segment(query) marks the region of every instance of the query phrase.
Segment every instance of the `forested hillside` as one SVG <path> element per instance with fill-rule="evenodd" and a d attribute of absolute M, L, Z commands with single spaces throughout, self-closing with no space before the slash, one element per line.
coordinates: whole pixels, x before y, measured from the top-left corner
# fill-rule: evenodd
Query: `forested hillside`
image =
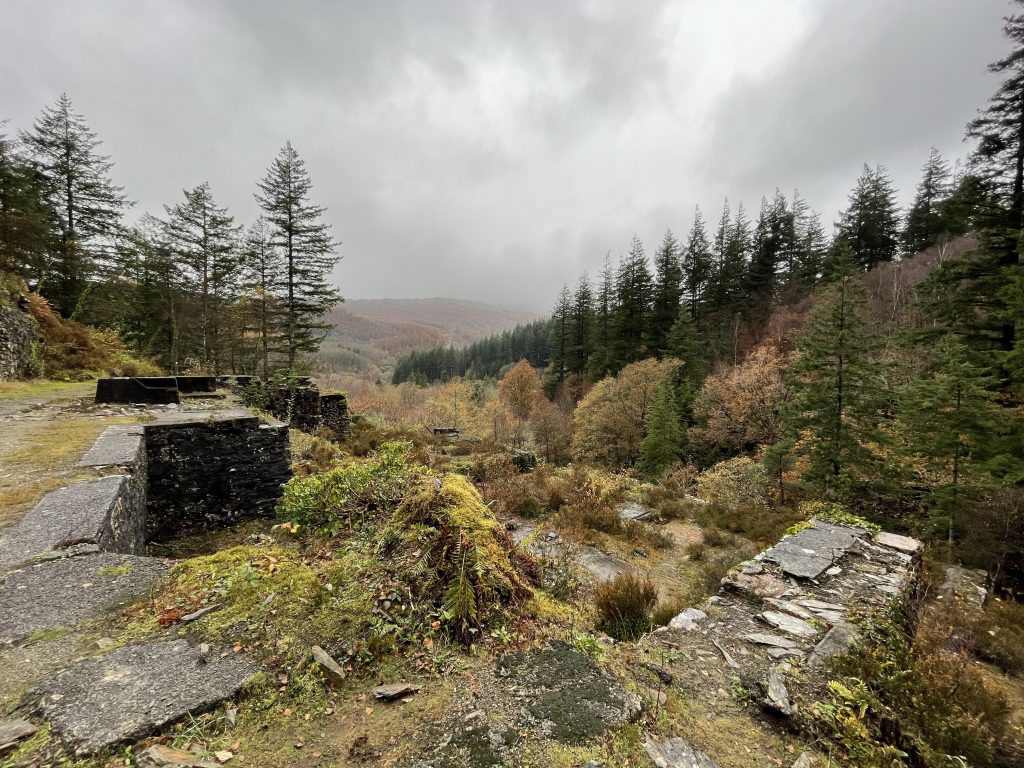
<path fill-rule="evenodd" d="M 475 302 L 453 299 L 432 298 L 428 299 L 390 299 L 352 300 L 334 308 L 326 317 L 332 327 L 320 348 L 318 373 L 348 372 L 374 379 L 391 377 L 397 359 L 403 355 L 436 347 L 467 345 L 489 335 L 499 333 L 537 317 L 537 313 L 511 310 Z"/>
<path fill-rule="evenodd" d="M 502 395 L 480 415 L 492 431 L 520 441 L 530 432 L 546 453 L 638 472 L 655 480 L 687 463 L 699 469 L 741 459 L 773 482 L 779 502 L 795 497 L 830 500 L 945 542 L 969 563 L 988 568 L 1004 586 L 1019 585 L 1024 559 L 1022 416 L 1024 287 L 1018 252 L 1024 205 L 1024 145 L 1017 130 L 1024 101 L 1019 52 L 1024 49 L 1024 20 L 1012 19 L 1006 29 L 1018 51 L 991 66 L 1007 78 L 991 102 L 966 129 L 973 148 L 967 163 L 954 169 L 934 148 L 927 152 L 912 204 L 902 211 L 885 166 L 865 164 L 830 232 L 798 192 L 766 196 L 756 216 L 726 201 L 714 225 L 698 210 L 681 238 L 669 231 L 652 251 L 636 236 L 617 263 L 607 256 L 600 274 L 561 289 L 550 321 L 458 350 L 442 347 L 400 359 L 394 382 L 498 377 L 520 358 L 540 372 L 539 386 L 559 408 L 531 407 L 497 418 Z M 461 395 L 451 390 L 452 402 L 488 402 L 478 386 Z M 426 413 L 453 419 L 438 396 Z M 547 328 L 547 346 L 536 335 Z"/>

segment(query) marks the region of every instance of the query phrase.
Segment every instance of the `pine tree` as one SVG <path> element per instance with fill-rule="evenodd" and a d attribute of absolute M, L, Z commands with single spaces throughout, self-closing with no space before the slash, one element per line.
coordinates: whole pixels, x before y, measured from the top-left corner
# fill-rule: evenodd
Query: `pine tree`
<path fill-rule="evenodd" d="M 212 196 L 209 184 L 205 183 L 184 192 L 184 202 L 166 208 L 168 216 L 166 234 L 169 247 L 181 266 L 187 270 L 187 282 L 199 303 L 197 352 L 204 369 L 216 373 L 222 372 L 227 305 L 234 297 L 239 261 L 236 242 L 239 230 L 226 208 L 217 206 Z"/>
<path fill-rule="evenodd" d="M 764 197 L 754 237 L 753 252 L 747 276 L 747 294 L 750 299 L 750 316 L 763 321 L 773 304 L 778 290 L 778 272 L 786 260 L 795 261 L 795 228 L 793 215 L 784 196 L 777 190 L 771 202 Z"/>
<path fill-rule="evenodd" d="M 49 270 L 49 259 L 54 239 L 55 222 L 46 201 L 46 190 L 41 176 L 22 158 L 14 141 L 0 132 L 0 270 L 17 274 L 36 284 L 44 282 Z"/>
<path fill-rule="evenodd" d="M 652 291 L 652 281 L 643 244 L 638 237 L 634 236 L 628 252 L 621 260 L 616 278 L 616 305 L 613 350 L 614 355 L 613 364 L 616 371 L 629 363 L 649 356 L 649 338 L 650 302 Z"/>
<path fill-rule="evenodd" d="M 99 154 L 100 140 L 87 125 L 83 116 L 75 112 L 67 95 L 62 94 L 55 106 L 45 108 L 31 130 L 22 134 L 22 140 L 37 171 L 45 180 L 46 198 L 58 227 L 58 246 L 53 261 L 53 281 L 45 280 L 41 287 L 64 316 L 74 316 L 86 296 L 90 282 L 115 260 L 114 239 L 119 230 L 123 213 L 129 205 L 121 187 L 114 185 L 110 178 L 111 161 L 108 156 Z"/>
<path fill-rule="evenodd" d="M 901 393 L 900 421 L 915 457 L 920 459 L 927 474 L 931 502 L 946 522 L 948 542 L 953 546 L 957 528 L 965 525 L 964 508 L 976 493 L 991 481 L 978 465 L 995 438 L 998 410 L 991 401 L 988 388 L 994 382 L 990 372 L 974 363 L 967 347 L 952 334 L 947 334 L 936 346 L 932 369 L 908 384 Z"/>
<path fill-rule="evenodd" d="M 251 306 L 251 332 L 255 336 L 257 364 L 261 377 L 265 380 L 269 377 L 271 366 L 270 362 L 271 354 L 279 351 L 280 339 L 280 297 L 276 294 L 281 285 L 284 266 L 280 250 L 273 244 L 271 228 L 263 217 L 259 217 L 247 231 L 242 249 L 241 282 L 242 290 L 248 295 Z"/>
<path fill-rule="evenodd" d="M 563 285 L 555 304 L 551 318 L 550 340 L 551 374 L 545 385 L 549 395 L 553 395 L 557 388 L 565 379 L 569 372 L 569 365 L 573 336 L 573 297 L 567 285 Z"/>
<path fill-rule="evenodd" d="M 593 351 L 592 333 L 593 327 L 593 295 L 588 275 L 584 272 L 580 277 L 576 289 L 572 295 L 571 342 L 568 352 L 568 369 L 570 373 L 583 373 L 586 369 L 589 358 Z"/>
<path fill-rule="evenodd" d="M 706 301 L 710 283 L 713 279 L 715 270 L 714 256 L 709 243 L 701 210 L 698 206 L 695 211 L 694 222 L 688 237 L 684 257 L 684 265 L 686 293 L 692 319 L 696 323 L 700 322 L 702 308 Z M 672 314 L 673 320 L 675 316 L 674 310 Z"/>
<path fill-rule="evenodd" d="M 658 480 L 679 457 L 685 445 L 685 439 L 673 385 L 674 377 L 669 375 L 656 391 L 653 405 L 647 415 L 645 422 L 645 434 L 640 446 L 639 469 L 644 476 L 652 480 Z"/>
<path fill-rule="evenodd" d="M 828 243 L 819 215 L 811 209 L 796 193 L 793 206 L 797 246 L 796 244 L 797 257 L 788 284 L 790 298 L 796 298 L 803 295 L 816 285 L 822 274 L 824 262 L 828 249 Z"/>
<path fill-rule="evenodd" d="M 677 359 L 682 362 L 680 377 L 694 386 L 698 385 L 706 373 L 705 351 L 699 332 L 690 317 L 689 310 L 683 305 L 678 311 L 676 319 L 668 335 L 666 350 L 666 355 Z"/>
<path fill-rule="evenodd" d="M 654 259 L 655 270 L 653 299 L 649 333 L 651 350 L 658 355 L 664 354 L 668 333 L 677 315 L 682 296 L 683 273 L 678 242 L 669 229 L 666 233 Z"/>
<path fill-rule="evenodd" d="M 865 164 L 861 175 L 849 196 L 849 204 L 836 224 L 837 238 L 843 239 L 850 247 L 855 255 L 862 270 L 869 270 L 877 264 L 894 260 L 898 254 L 899 234 L 899 210 L 896 201 L 896 194 L 886 169 L 880 165 L 873 169 Z"/>
<path fill-rule="evenodd" d="M 905 225 L 901 237 L 902 250 L 905 255 L 913 255 L 935 244 L 941 235 L 949 231 L 943 214 L 944 206 L 951 193 L 949 167 L 936 148 L 932 146 L 929 158 L 922 171 L 922 178 L 917 188 L 914 201 L 908 211 Z"/>
<path fill-rule="evenodd" d="M 871 360 L 872 344 L 867 323 L 866 294 L 858 277 L 849 272 L 827 287 L 811 314 L 805 331 L 797 342 L 798 355 L 788 370 L 794 395 L 784 414 L 785 430 L 797 453 L 807 458 L 805 481 L 818 486 L 826 498 L 842 497 L 852 486 L 865 483 L 876 474 L 878 467 L 870 444 L 881 440 L 874 422 L 879 397 L 877 367 Z"/>
<path fill-rule="evenodd" d="M 342 300 L 338 289 L 329 284 L 328 279 L 339 258 L 336 254 L 338 243 L 332 239 L 330 225 L 322 221 L 326 209 L 309 202 L 312 185 L 304 163 L 288 141 L 269 168 L 255 197 L 272 229 L 272 243 L 281 249 L 284 265 L 281 288 L 283 319 L 283 335 L 289 371 L 294 371 L 301 355 L 315 353 L 330 326 L 322 319 L 332 307 Z"/>
<path fill-rule="evenodd" d="M 588 378 L 592 381 L 598 381 L 608 374 L 612 368 L 615 304 L 615 275 L 612 269 L 610 254 L 606 254 L 599 278 L 594 304 L 592 336 L 593 350 L 588 361 L 586 371 Z"/>

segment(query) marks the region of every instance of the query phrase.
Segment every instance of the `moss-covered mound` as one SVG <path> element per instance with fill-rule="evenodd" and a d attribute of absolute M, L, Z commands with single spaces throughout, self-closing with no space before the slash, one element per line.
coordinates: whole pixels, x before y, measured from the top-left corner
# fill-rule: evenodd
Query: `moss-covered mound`
<path fill-rule="evenodd" d="M 532 595 L 530 581 L 534 573 L 534 562 L 516 551 L 507 533 L 484 503 L 474 486 L 463 475 L 452 474 L 439 477 L 422 477 L 405 497 L 394 518 L 397 534 L 387 537 L 383 546 L 385 556 L 390 552 L 410 553 L 416 562 L 411 570 L 417 577 L 410 585 L 419 601 L 439 603 L 442 618 L 458 635 L 471 635 L 484 625 L 517 612 L 522 603 Z"/>

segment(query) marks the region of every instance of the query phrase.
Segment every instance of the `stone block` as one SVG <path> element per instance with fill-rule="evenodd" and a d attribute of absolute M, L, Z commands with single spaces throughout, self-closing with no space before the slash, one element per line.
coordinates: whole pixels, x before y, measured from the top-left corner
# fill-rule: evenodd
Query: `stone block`
<path fill-rule="evenodd" d="M 176 379 L 172 377 L 118 377 L 97 380 L 95 403 L 115 403 L 168 404 L 180 402 Z"/>

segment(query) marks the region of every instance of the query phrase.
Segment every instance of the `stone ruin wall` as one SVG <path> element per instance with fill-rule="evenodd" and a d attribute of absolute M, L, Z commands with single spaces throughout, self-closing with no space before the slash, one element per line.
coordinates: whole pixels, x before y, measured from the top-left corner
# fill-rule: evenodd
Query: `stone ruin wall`
<path fill-rule="evenodd" d="M 272 516 L 282 485 L 291 477 L 287 426 L 280 423 L 260 424 L 257 418 L 242 412 L 231 412 L 209 421 L 168 421 L 145 428 L 145 449 L 149 470 L 147 504 L 147 525 L 149 538 L 159 538 L 187 530 L 228 524 L 244 518 Z"/>
<path fill-rule="evenodd" d="M 32 346 L 36 336 L 35 324 L 30 315 L 15 308 L 0 304 L 0 382 L 21 378 L 32 371 Z"/>
<path fill-rule="evenodd" d="M 279 422 L 264 424 L 245 410 L 177 413 L 148 424 L 108 427 L 80 461 L 78 468 L 110 472 L 104 476 L 61 488 L 46 495 L 21 521 L 0 534 L 0 572 L 40 556 L 102 552 L 145 555 L 147 542 L 156 535 L 165 536 L 229 523 L 244 518 L 272 515 L 283 484 L 291 477 L 287 427 Z"/>
<path fill-rule="evenodd" d="M 304 432 L 314 432 L 322 428 L 330 429 L 336 439 L 342 439 L 348 434 L 350 427 L 350 417 L 346 395 L 339 393 L 322 394 L 308 379 L 300 378 L 295 381 L 280 385 L 267 384 L 253 378 L 246 387 L 256 388 L 256 392 L 243 388 L 239 391 L 247 405 L 254 405 L 258 401 L 277 418 Z"/>

